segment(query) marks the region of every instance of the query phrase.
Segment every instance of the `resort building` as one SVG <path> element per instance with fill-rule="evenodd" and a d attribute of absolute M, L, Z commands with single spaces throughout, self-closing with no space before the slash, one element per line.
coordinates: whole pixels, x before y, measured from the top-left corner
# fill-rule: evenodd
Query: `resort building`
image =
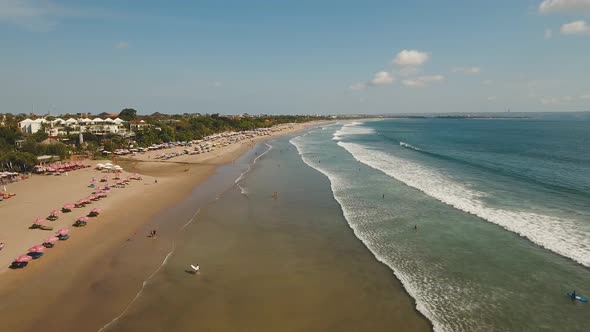
<path fill-rule="evenodd" d="M 26 119 L 18 123 L 22 133 L 33 134 L 43 129 L 48 135 L 52 137 L 89 132 L 96 135 L 114 134 L 125 135 L 129 133 L 127 126 L 125 121 L 118 118 L 114 119 L 109 118 L 105 119 L 99 118 L 98 117 L 93 119 L 85 118 L 76 119 L 72 118 L 65 120 L 60 118 L 50 121 L 43 118 L 39 118 L 34 120 Z"/>

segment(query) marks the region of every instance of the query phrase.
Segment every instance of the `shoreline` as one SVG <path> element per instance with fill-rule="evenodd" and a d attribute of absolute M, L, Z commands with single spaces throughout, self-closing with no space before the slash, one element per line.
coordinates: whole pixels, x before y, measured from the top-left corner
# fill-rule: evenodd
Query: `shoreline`
<path fill-rule="evenodd" d="M 40 326 L 45 326 L 44 330 L 52 330 L 52 326 L 47 326 L 48 319 L 58 314 L 68 315 L 69 310 L 80 310 L 75 302 L 90 302 L 84 296 L 96 295 L 93 290 L 104 286 L 102 279 L 109 274 L 116 274 L 112 266 L 116 266 L 118 257 L 128 243 L 143 242 L 144 247 L 136 248 L 142 250 L 150 250 L 156 256 L 167 250 L 172 243 L 174 234 L 161 234 L 157 241 L 137 241 L 146 234 L 156 216 L 173 209 L 190 195 L 194 190 L 207 181 L 219 166 L 231 164 L 238 158 L 254 147 L 256 143 L 281 135 L 289 134 L 324 122 L 315 122 L 296 125 L 292 130 L 283 131 L 271 136 L 262 136 L 220 149 L 214 155 L 199 159 L 194 163 L 162 162 L 154 163 L 126 159 L 119 162 L 128 171 L 137 171 L 149 179 L 158 179 L 157 190 L 143 190 L 130 197 L 123 198 L 112 207 L 104 211 L 96 222 L 104 225 L 90 225 L 79 231 L 70 240 L 57 244 L 55 248 L 49 249 L 44 257 L 20 271 L 10 271 L 0 274 L 0 294 L 6 301 L 0 307 L 0 327 L 14 331 L 28 331 Z M 135 277 L 123 276 L 125 287 L 118 287 L 116 292 L 108 288 L 113 285 L 106 285 L 106 290 L 113 298 L 101 298 L 109 304 L 126 302 L 124 298 L 130 298 L 135 295 L 154 263 L 154 259 L 146 259 L 145 264 L 140 264 L 134 272 Z M 100 321 L 97 316 L 107 317 L 120 310 L 108 310 L 100 313 L 94 308 L 93 319 Z M 27 286 L 37 283 L 41 277 L 43 284 L 33 288 Z M 63 331 L 63 320 L 53 328 Z M 121 215 L 133 216 L 122 223 Z M 148 189 L 153 189 L 155 185 L 150 183 Z M 147 188 L 148 183 L 139 183 Z M 113 305 L 116 309 L 122 306 Z M 116 231 L 109 229 L 116 227 Z"/>
<path fill-rule="evenodd" d="M 305 164 L 285 138 L 271 142 L 273 147 L 266 158 L 262 158 L 243 179 L 239 187 L 230 187 L 220 198 L 205 206 L 199 213 L 199 222 L 190 225 L 183 232 L 174 253 L 138 300 L 108 331 L 141 331 L 152 332 L 165 330 L 258 331 L 389 331 L 393 329 L 408 331 L 432 331 L 432 325 L 416 308 L 416 304 L 387 265 L 381 263 L 360 239 L 356 237 L 344 216 L 341 207 L 335 199 L 328 179 Z M 186 275 L 187 263 L 201 264 L 202 270 L 198 276 Z M 272 196 L 272 192 L 280 192 L 280 198 Z"/>

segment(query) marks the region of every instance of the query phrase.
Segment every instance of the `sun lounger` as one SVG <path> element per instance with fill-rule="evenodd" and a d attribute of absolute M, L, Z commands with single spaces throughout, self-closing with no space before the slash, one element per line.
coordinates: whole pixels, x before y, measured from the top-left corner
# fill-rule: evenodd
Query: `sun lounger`
<path fill-rule="evenodd" d="M 65 235 L 57 235 L 57 237 L 58 237 L 60 241 L 64 241 L 69 239 L 69 235 L 67 234 Z"/>
<path fill-rule="evenodd" d="M 34 259 L 37 259 L 41 257 L 42 255 L 43 257 L 43 253 L 39 252 L 30 252 L 26 254 Z"/>
<path fill-rule="evenodd" d="M 42 244 L 44 247 L 49 248 L 53 248 L 54 246 L 54 244 L 49 242 L 46 242 Z"/>
<path fill-rule="evenodd" d="M 53 227 L 44 225 L 38 225 L 40 226 L 36 227 L 42 230 L 53 230 Z"/>
<path fill-rule="evenodd" d="M 78 220 L 72 224 L 74 225 L 72 226 L 77 227 L 82 227 L 87 225 L 87 222 Z"/>
<path fill-rule="evenodd" d="M 14 269 L 18 269 L 26 267 L 28 264 L 28 262 L 19 262 L 13 261 L 9 268 Z"/>

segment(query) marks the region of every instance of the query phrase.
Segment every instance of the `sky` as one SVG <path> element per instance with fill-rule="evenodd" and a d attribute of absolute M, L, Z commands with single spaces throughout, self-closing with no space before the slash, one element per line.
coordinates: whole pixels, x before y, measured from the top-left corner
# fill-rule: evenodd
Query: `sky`
<path fill-rule="evenodd" d="M 45 114 L 117 112 L 130 106 L 140 113 L 303 114 L 354 114 L 483 112 L 590 111 L 590 0 L 466 0 L 462 1 L 284 0 L 203 1 L 95 0 L 0 0 L 0 112 Z"/>

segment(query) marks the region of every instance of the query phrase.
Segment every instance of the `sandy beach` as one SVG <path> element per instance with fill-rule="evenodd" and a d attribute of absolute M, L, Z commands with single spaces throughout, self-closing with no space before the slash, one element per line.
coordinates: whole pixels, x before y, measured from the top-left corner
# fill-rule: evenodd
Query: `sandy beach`
<path fill-rule="evenodd" d="M 142 282 L 157 262 L 146 259 L 135 266 L 133 276 L 121 276 L 119 285 L 107 292 L 96 292 L 97 286 L 96 282 L 110 273 L 116 276 L 117 267 L 107 265 L 114 261 L 117 250 L 132 243 L 138 246 L 137 250 L 145 250 L 144 246 L 152 247 L 155 258 L 170 245 L 165 233 L 156 241 L 146 238 L 152 228 L 150 223 L 158 213 L 177 204 L 221 165 L 232 162 L 259 141 L 272 136 L 262 136 L 219 148 L 207 154 L 181 156 L 178 160 L 155 161 L 150 154 L 140 155 L 135 158 L 118 158 L 113 162 L 124 167 L 123 178 L 137 171 L 144 179 L 140 181 L 133 181 L 125 188 L 114 188 L 108 197 L 81 209 L 75 209 L 70 213 L 60 215 L 57 221 L 47 223 L 55 228 L 67 227 L 71 229 L 71 238 L 67 241 L 59 241 L 54 248 L 47 249 L 43 257 L 30 263 L 26 268 L 19 270 L 8 270 L 8 265 L 18 256 L 26 253 L 29 247 L 40 244 L 55 232 L 29 229 L 35 218 L 44 218 L 53 210 L 87 196 L 95 189 L 87 187 L 93 177 L 100 179 L 104 174 L 91 167 L 71 172 L 67 175 L 55 176 L 36 175 L 26 180 L 8 185 L 8 191 L 17 194 L 0 205 L 0 240 L 7 245 L 0 253 L 0 295 L 4 299 L 0 305 L 0 326 L 1 330 L 26 331 L 44 326 L 45 331 L 63 330 L 63 322 L 73 318 L 71 312 L 77 312 L 90 303 L 85 298 L 89 293 L 98 294 L 111 305 L 102 311 L 94 307 L 92 316 L 97 322 L 97 327 L 106 318 L 115 316 L 126 302 L 136 293 Z M 87 226 L 77 229 L 71 226 L 75 219 L 86 214 L 92 208 L 102 208 L 100 216 L 89 221 Z M 306 125 L 299 124 L 272 134 L 281 135 L 303 129 Z M 85 161 L 93 167 L 97 161 Z M 56 315 L 60 315 L 63 319 L 55 320 Z M 92 306 L 99 302 L 92 301 Z"/>

